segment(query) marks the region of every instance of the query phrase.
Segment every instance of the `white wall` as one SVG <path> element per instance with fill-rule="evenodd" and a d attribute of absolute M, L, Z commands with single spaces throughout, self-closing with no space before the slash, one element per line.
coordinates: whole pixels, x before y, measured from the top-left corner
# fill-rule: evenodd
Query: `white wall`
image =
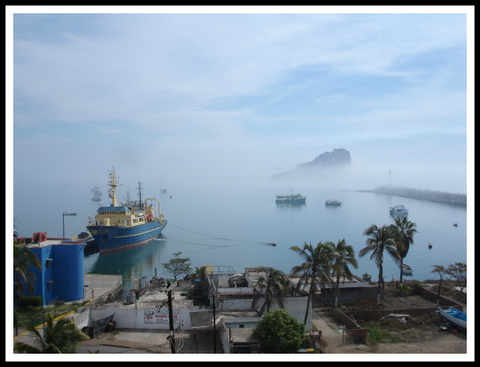
<path fill-rule="evenodd" d="M 90 320 L 98 320 L 109 316 L 115 314 L 113 319 L 116 328 L 134 329 L 146 329 L 169 330 L 168 308 L 162 308 L 158 311 L 155 307 L 143 308 L 136 308 L 95 308 L 91 310 Z M 181 326 L 183 330 L 191 330 L 190 310 L 187 308 L 174 308 L 173 312 L 174 314 L 174 328 Z"/>

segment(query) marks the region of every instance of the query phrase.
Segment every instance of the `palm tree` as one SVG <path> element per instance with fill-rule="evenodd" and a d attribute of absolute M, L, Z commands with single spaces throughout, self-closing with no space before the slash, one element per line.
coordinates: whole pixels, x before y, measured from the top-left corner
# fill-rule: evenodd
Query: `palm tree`
<path fill-rule="evenodd" d="M 23 243 L 14 240 L 14 284 L 15 290 L 19 298 L 22 298 L 25 292 L 25 285 L 29 293 L 34 293 L 35 289 L 34 283 L 36 279 L 35 273 L 30 269 L 32 265 L 37 269 L 41 269 L 42 267 L 41 263 L 37 256 Z"/>
<path fill-rule="evenodd" d="M 365 256 L 367 253 L 372 252 L 370 259 L 374 259 L 379 270 L 377 302 L 379 303 L 381 286 L 384 286 L 383 273 L 383 260 L 385 251 L 397 264 L 400 260 L 400 256 L 397 249 L 402 246 L 402 245 L 395 242 L 394 237 L 395 225 L 378 227 L 376 225 L 372 225 L 364 231 L 364 235 L 369 236 L 366 241 L 367 245 L 366 247 L 360 250 L 359 255 L 361 257 Z"/>
<path fill-rule="evenodd" d="M 400 284 L 403 280 L 402 268 L 403 264 L 403 259 L 407 256 L 410 246 L 414 244 L 413 238 L 414 234 L 418 232 L 416 229 L 416 224 L 408 220 L 408 217 L 404 216 L 405 217 L 399 217 L 395 218 L 395 226 L 397 230 L 397 242 L 400 242 L 403 246 L 403 248 L 399 249 L 400 259 Z"/>
<path fill-rule="evenodd" d="M 78 344 L 82 341 L 90 339 L 87 335 L 80 331 L 75 325 L 73 319 L 69 318 L 63 318 L 54 323 L 53 315 L 47 314 L 46 317 L 46 322 L 43 327 L 44 327 L 43 338 L 39 331 L 32 324 L 26 325 L 26 329 L 34 335 L 35 339 L 34 345 L 27 344 L 22 342 L 15 342 L 14 348 L 16 352 L 23 353 L 75 353 L 77 349 Z"/>
<path fill-rule="evenodd" d="M 336 247 L 334 244 L 333 253 L 333 269 L 336 274 L 336 284 L 335 288 L 336 290 L 335 307 L 337 307 L 339 296 L 340 291 L 339 287 L 340 275 L 343 275 L 344 278 L 352 279 L 352 274 L 349 268 L 349 264 L 355 268 L 358 268 L 358 263 L 355 257 L 354 250 L 352 246 L 346 244 L 345 239 L 343 239 L 338 241 Z"/>
<path fill-rule="evenodd" d="M 295 275 L 302 272 L 298 285 L 304 288 L 310 282 L 310 287 L 307 302 L 304 323 L 306 325 L 311 301 L 313 303 L 316 290 L 318 284 L 324 288 L 326 283 L 330 284 L 331 282 L 330 274 L 332 255 L 332 247 L 333 243 L 329 242 L 323 243 L 319 242 L 315 248 L 310 244 L 305 243 L 303 248 L 296 246 L 292 246 L 290 249 L 300 255 L 305 261 L 300 265 L 292 268 L 292 274 Z"/>
<path fill-rule="evenodd" d="M 258 272 L 266 272 L 267 277 L 260 276 L 256 284 L 260 291 L 255 294 L 252 304 L 252 308 L 254 309 L 259 299 L 265 295 L 265 301 L 259 312 L 261 315 L 265 310 L 268 312 L 272 306 L 275 298 L 277 299 L 281 308 L 284 308 L 283 301 L 288 291 L 288 283 L 287 278 L 282 271 L 271 268 L 268 270 L 263 267 L 258 268 Z"/>

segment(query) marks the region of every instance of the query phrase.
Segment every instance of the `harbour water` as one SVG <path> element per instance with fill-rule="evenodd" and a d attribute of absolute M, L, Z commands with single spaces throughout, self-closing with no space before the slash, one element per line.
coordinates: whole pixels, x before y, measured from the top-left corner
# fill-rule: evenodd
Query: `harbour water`
<path fill-rule="evenodd" d="M 365 229 L 373 224 L 380 226 L 394 223 L 388 208 L 401 203 L 409 209 L 409 220 L 417 224 L 418 233 L 414 236 L 414 243 L 404 261 L 413 268 L 413 280 L 439 279 L 437 275 L 431 273 L 433 266 L 467 261 L 467 208 L 430 202 L 371 193 L 319 187 L 311 184 L 293 189 L 308 197 L 305 205 L 275 204 L 275 195 L 290 191 L 278 184 L 263 183 L 244 185 L 236 184 L 226 185 L 220 184 L 190 185 L 185 183 L 176 185 L 165 192 L 144 192 L 148 197 L 157 196 L 161 202 L 161 209 L 168 223 L 161 236 L 149 244 L 136 248 L 105 254 L 96 253 L 85 257 L 85 272 L 91 274 L 121 274 L 124 288 L 129 290 L 134 279 L 157 277 L 172 278 L 172 274 L 167 273 L 162 265 L 174 257 L 175 253 L 181 252 L 180 257 L 189 257 L 192 268 L 210 265 L 243 273 L 245 267 L 270 266 L 289 273 L 294 266 L 301 263 L 302 259 L 289 248 L 294 245 L 302 247 L 305 242 L 315 244 L 328 241 L 336 242 L 343 239 L 354 248 L 359 265 L 353 272 L 358 275 L 369 273 L 375 281 L 379 275 L 375 262 L 368 257 L 360 258 L 357 253 L 366 245 Z M 21 236 L 29 236 L 35 232 L 47 231 L 49 237 L 59 237 L 64 225 L 67 236 L 74 236 L 86 230 L 87 215 L 94 216 L 99 203 L 91 201 L 90 188 L 60 187 L 52 192 L 46 189 L 44 193 L 22 198 L 15 202 L 15 215 Z M 390 258 L 384 257 L 384 280 L 399 279 L 400 271 Z M 30 210 L 32 203 L 38 208 L 46 208 L 46 215 L 39 216 Z M 341 206 L 325 206 L 325 199 L 336 199 L 342 202 Z M 62 212 L 75 212 L 76 216 L 63 217 Z M 108 197 L 104 194 L 104 203 L 109 203 Z M 73 189 L 78 195 L 68 195 Z"/>

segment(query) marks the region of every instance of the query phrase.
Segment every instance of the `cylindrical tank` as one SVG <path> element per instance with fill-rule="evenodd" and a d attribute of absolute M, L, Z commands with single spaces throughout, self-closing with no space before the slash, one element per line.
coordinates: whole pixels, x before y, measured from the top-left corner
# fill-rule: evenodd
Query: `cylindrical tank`
<path fill-rule="evenodd" d="M 67 302 L 72 301 L 81 300 L 83 299 L 84 285 L 84 258 L 83 243 L 70 243 L 68 244 L 64 244 L 54 245 L 52 253 L 54 269 L 53 283 L 55 296 L 59 299 Z"/>

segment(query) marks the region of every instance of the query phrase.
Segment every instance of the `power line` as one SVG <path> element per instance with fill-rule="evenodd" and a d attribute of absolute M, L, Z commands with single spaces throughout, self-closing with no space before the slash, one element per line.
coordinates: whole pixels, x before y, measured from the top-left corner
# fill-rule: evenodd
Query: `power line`
<path fill-rule="evenodd" d="M 195 231 L 193 231 L 173 225 L 174 224 L 169 223 L 169 226 L 188 232 L 196 234 L 202 236 L 217 240 L 231 241 L 244 242 L 256 243 L 269 246 L 276 246 L 276 242 L 270 242 L 252 241 L 222 237 L 209 235 L 200 233 Z M 174 241 L 187 243 L 196 245 L 198 244 L 175 240 Z M 214 245 L 203 245 L 206 246 L 216 246 Z M 224 247 L 228 247 L 225 245 L 221 246 Z"/>

